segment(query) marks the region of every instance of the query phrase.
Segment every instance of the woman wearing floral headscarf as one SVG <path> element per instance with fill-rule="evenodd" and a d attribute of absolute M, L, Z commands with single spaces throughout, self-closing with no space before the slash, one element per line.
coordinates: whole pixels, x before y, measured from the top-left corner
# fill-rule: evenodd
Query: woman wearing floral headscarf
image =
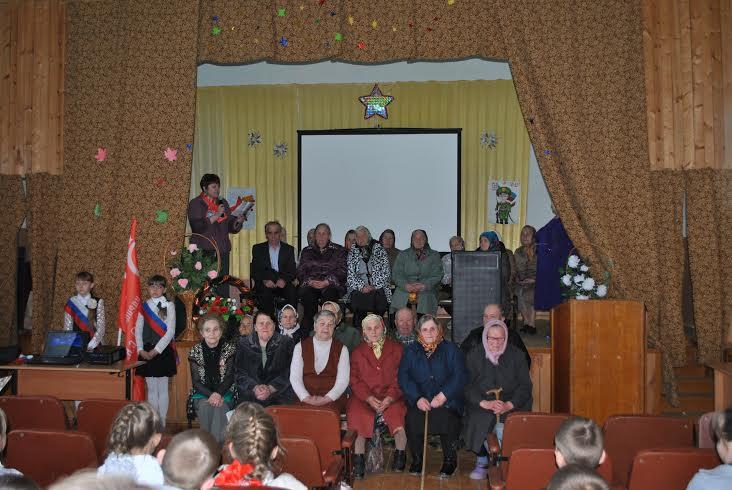
<path fill-rule="evenodd" d="M 357 479 L 364 476 L 364 459 L 366 439 L 371 438 L 374 432 L 375 419 L 382 418 L 395 440 L 396 449 L 393 460 L 392 471 L 403 471 L 406 463 L 405 449 L 407 440 L 404 428 L 404 420 L 406 409 L 401 391 L 397 382 L 397 373 L 402 355 L 402 347 L 399 343 L 387 338 L 382 317 L 371 313 L 362 320 L 363 340 L 351 355 L 350 386 L 353 394 L 349 399 L 346 411 L 349 429 L 355 429 L 358 435 L 355 444 L 354 472 Z"/>
<path fill-rule="evenodd" d="M 406 400 L 407 412 L 405 419 L 407 437 L 412 455 L 412 463 L 409 470 L 411 474 L 420 474 L 422 469 L 422 448 L 425 412 L 429 412 L 429 433 L 439 434 L 443 453 L 443 463 L 440 473 L 440 477 L 450 477 L 454 473 L 457 463 L 457 445 L 464 402 L 464 388 L 467 381 L 467 373 L 463 353 L 455 344 L 444 339 L 441 328 L 432 315 L 424 315 L 419 321 L 417 327 L 418 337 L 417 342 L 405 346 L 398 372 L 398 382 Z"/>
<path fill-rule="evenodd" d="M 488 463 L 487 452 L 484 444 L 486 434 L 493 431 L 498 417 L 513 411 L 530 411 L 532 406 L 532 384 L 526 359 L 521 350 L 507 342 L 508 330 L 504 322 L 499 319 L 490 319 L 485 323 L 482 335 L 482 346 L 477 345 L 467 353 L 466 360 L 469 377 L 465 390 L 466 408 L 462 436 L 467 448 L 478 455 L 476 467 L 470 475 L 470 479 L 486 479 Z M 487 391 L 501 388 L 500 401 L 493 395 L 488 395 Z"/>
<path fill-rule="evenodd" d="M 298 321 L 298 314 L 296 308 L 289 304 L 285 304 L 279 313 L 278 317 L 279 329 L 279 333 L 292 339 L 294 345 L 302 340 L 304 331 L 302 330 Z"/>
<path fill-rule="evenodd" d="M 479 246 L 475 251 L 494 252 L 499 252 L 501 255 L 500 261 L 501 267 L 501 303 L 503 316 L 507 318 L 512 317 L 512 308 L 511 308 L 513 292 L 511 289 L 512 268 L 511 263 L 511 257 L 495 231 L 487 231 L 480 234 Z"/>

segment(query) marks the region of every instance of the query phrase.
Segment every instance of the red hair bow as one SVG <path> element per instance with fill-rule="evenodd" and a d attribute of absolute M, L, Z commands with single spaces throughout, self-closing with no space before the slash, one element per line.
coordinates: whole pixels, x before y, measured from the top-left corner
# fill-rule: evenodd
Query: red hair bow
<path fill-rule="evenodd" d="M 218 487 L 237 486 L 247 486 L 254 487 L 263 486 L 262 482 L 256 479 L 244 479 L 253 472 L 254 468 L 251 464 L 242 464 L 238 461 L 234 461 L 221 471 L 216 477 L 213 484 Z"/>

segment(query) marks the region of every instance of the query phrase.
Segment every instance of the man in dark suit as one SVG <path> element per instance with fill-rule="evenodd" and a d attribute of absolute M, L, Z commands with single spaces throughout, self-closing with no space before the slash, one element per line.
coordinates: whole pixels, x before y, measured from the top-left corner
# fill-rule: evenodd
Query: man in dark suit
<path fill-rule="evenodd" d="M 294 249 L 291 245 L 281 241 L 282 225 L 277 221 L 270 221 L 265 226 L 265 233 L 268 241 L 253 246 L 252 251 L 251 276 L 254 283 L 259 309 L 274 315 L 275 307 L 275 296 L 282 296 L 288 304 L 297 305 L 297 292 L 293 282 L 295 278 L 296 268 Z"/>

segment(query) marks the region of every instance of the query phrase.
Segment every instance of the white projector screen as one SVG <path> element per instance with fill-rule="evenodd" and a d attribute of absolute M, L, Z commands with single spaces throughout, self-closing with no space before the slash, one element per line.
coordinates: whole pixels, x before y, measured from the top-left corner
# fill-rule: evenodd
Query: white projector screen
<path fill-rule="evenodd" d="M 347 231 L 361 225 L 367 226 L 376 240 L 386 227 L 395 230 L 397 249 L 409 248 L 411 231 L 422 228 L 428 233 L 430 245 L 434 250 L 447 251 L 450 236 L 460 235 L 460 129 L 402 129 L 298 131 L 299 145 L 299 224 L 300 248 L 306 247 L 306 232 L 321 222 L 329 223 L 332 231 L 332 241 L 342 245 Z"/>

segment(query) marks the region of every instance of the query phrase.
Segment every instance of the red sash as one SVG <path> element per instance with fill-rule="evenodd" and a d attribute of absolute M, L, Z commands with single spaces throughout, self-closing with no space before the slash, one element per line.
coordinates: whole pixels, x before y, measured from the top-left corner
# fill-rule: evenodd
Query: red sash
<path fill-rule="evenodd" d="M 143 303 L 141 312 L 144 319 L 153 330 L 157 334 L 162 338 L 167 332 L 167 324 L 152 310 L 147 302 Z M 175 354 L 176 364 L 180 363 L 179 359 L 174 339 L 172 339 L 170 344 Z"/>

